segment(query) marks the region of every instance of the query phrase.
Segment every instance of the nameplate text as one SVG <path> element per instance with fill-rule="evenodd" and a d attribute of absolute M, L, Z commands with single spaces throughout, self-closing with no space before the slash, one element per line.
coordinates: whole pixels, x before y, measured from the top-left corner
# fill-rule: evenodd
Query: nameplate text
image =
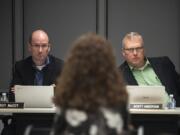
<path fill-rule="evenodd" d="M 161 104 L 131 104 L 129 105 L 130 109 L 162 109 L 163 107 L 163 105 Z"/>

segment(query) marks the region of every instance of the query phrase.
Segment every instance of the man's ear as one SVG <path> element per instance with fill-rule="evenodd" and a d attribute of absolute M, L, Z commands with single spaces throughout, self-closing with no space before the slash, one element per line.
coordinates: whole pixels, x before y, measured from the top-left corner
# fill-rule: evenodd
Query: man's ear
<path fill-rule="evenodd" d="M 31 52 L 31 45 L 32 44 L 28 43 L 28 51 Z"/>
<path fill-rule="evenodd" d="M 51 44 L 49 43 L 48 53 L 49 51 L 50 53 L 51 48 Z"/>
<path fill-rule="evenodd" d="M 121 52 L 123 56 L 124 57 L 125 57 L 125 53 L 123 49 L 122 47 Z"/>

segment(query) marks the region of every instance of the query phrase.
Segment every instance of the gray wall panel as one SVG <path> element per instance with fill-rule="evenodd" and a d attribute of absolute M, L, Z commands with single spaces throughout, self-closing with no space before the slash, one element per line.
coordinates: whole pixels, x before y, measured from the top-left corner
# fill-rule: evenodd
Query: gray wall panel
<path fill-rule="evenodd" d="M 120 52 L 121 50 L 121 41 L 124 35 L 128 32 L 132 31 L 136 31 L 140 33 L 144 36 L 146 52 L 148 56 L 165 56 L 163 55 L 169 56 L 176 66 L 177 70 L 180 71 L 180 45 L 179 47 L 180 41 L 180 11 L 179 13 L 180 2 L 177 0 L 148 0 L 150 1 L 144 0 L 109 0 L 108 11 L 108 36 L 111 41 L 116 49 L 117 61 L 120 64 L 123 60 Z"/>
<path fill-rule="evenodd" d="M 49 33 L 53 46 L 51 54 L 63 59 L 72 41 L 80 35 L 89 31 L 97 32 L 103 35 L 107 34 L 115 49 L 118 64 L 122 63 L 123 60 L 121 54 L 121 41 L 126 32 L 133 31 L 139 32 L 144 36 L 146 51 L 148 56 L 160 56 L 165 55 L 169 56 L 176 66 L 177 70 L 180 71 L 180 18 L 180 4 L 179 0 L 112 0 L 0 0 L 0 15 L 1 19 L 0 24 L 1 33 L 0 40 L 1 44 L 0 55 L 1 68 L 0 73 L 0 89 L 7 89 L 11 78 L 13 60 L 18 60 L 28 55 L 27 48 L 27 40 L 29 35 L 34 29 L 41 28 L 45 29 Z M 14 2 L 14 5 L 11 3 Z"/>
<path fill-rule="evenodd" d="M 0 61 L 1 65 L 0 72 L 0 91 L 3 91 L 9 87 L 9 83 L 11 74 L 12 64 L 12 35 L 11 37 L 12 31 L 12 26 L 11 28 L 12 22 L 12 11 L 11 7 L 12 5 L 11 0 L 1 0 L 0 3 L 0 19 L 1 17 L 0 26 L 0 44 L 1 42 L 0 49 Z"/>
<path fill-rule="evenodd" d="M 96 0 L 42 0 L 25 0 L 24 3 L 24 23 L 25 41 L 27 41 L 27 38 L 32 30 L 38 28 L 44 28 L 49 33 L 53 46 L 51 53 L 56 56 L 63 59 L 72 41 L 77 37 L 83 33 L 90 31 L 96 32 Z M 26 55 L 28 54 L 26 51 Z"/>

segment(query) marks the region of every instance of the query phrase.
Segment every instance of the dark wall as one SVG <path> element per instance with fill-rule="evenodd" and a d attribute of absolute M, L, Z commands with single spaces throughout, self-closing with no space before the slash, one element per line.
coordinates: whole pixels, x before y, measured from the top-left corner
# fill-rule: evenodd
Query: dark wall
<path fill-rule="evenodd" d="M 0 91 L 3 91 L 7 89 L 8 87 L 9 81 L 11 76 L 12 64 L 12 4 L 11 0 L 1 0 L 0 3 L 0 19 L 1 17 L 0 24 L 0 64 Z"/>
<path fill-rule="evenodd" d="M 52 44 L 53 44 L 51 53 L 63 59 L 72 41 L 80 35 L 89 31 L 94 32 L 96 32 L 96 0 L 42 0 L 25 0 L 24 5 L 24 29 L 25 41 L 27 41 L 27 39 L 31 31 L 38 28 L 43 28 L 49 33 L 51 40 Z M 28 54 L 26 51 L 26 55 Z"/>
<path fill-rule="evenodd" d="M 67 51 L 70 46 L 72 41 L 82 34 L 91 31 L 96 32 L 107 37 L 113 44 L 117 58 L 118 66 L 123 60 L 121 54 L 121 40 L 126 33 L 132 31 L 136 31 L 140 33 L 144 36 L 146 52 L 148 56 L 160 56 L 165 55 L 169 56 L 174 63 L 178 71 L 180 71 L 180 39 L 179 41 L 180 33 L 180 14 L 179 10 L 180 4 L 179 0 L 155 0 L 151 1 L 143 0 L 0 0 L 0 15 L 1 19 L 0 24 L 1 31 L 0 42 L 1 42 L 0 57 L 1 66 L 0 75 L 0 88 L 5 89 L 7 88 L 11 78 L 12 68 L 13 62 L 24 58 L 28 55 L 27 48 L 27 40 L 29 35 L 34 29 L 41 28 L 45 29 L 48 32 L 51 39 L 51 43 L 53 44 L 51 53 L 59 58 L 64 59 Z"/>
<path fill-rule="evenodd" d="M 148 0 L 150 1 L 144 0 L 109 0 L 108 5 L 109 6 L 108 11 L 108 36 L 111 41 L 116 49 L 117 61 L 119 64 L 123 61 L 122 57 L 120 53 L 121 49 L 121 41 L 124 35 L 128 32 L 133 31 L 138 32 L 142 34 L 144 38 L 146 53 L 149 56 L 165 56 L 163 55 L 169 56 L 176 66 L 177 70 L 180 71 L 180 4 L 179 0 Z"/>

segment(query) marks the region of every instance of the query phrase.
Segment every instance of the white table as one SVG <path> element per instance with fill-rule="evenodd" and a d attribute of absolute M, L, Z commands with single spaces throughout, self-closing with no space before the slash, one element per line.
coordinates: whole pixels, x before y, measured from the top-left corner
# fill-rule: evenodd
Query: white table
<path fill-rule="evenodd" d="M 31 108 L 15 109 L 9 109 L 11 108 L 4 109 L 0 108 L 0 115 L 10 113 L 56 113 L 56 109 L 55 107 L 53 108 Z M 177 109 L 131 109 L 129 110 L 130 114 L 160 114 L 165 115 L 169 114 L 174 115 L 180 115 L 180 107 L 175 108 Z"/>
<path fill-rule="evenodd" d="M 22 108 L 24 109 L 17 108 L 19 109 L 13 108 L 12 109 L 10 108 L 2 109 L 1 107 L 0 111 L 1 116 L 2 114 L 11 113 L 11 114 L 14 113 L 55 113 L 56 112 L 56 108 L 55 107 L 53 108 Z"/>
<path fill-rule="evenodd" d="M 180 107 L 175 108 L 177 109 L 132 109 L 128 110 L 130 111 L 130 114 L 154 114 L 154 115 L 158 114 L 159 116 L 159 114 L 164 115 L 169 115 L 167 114 L 176 115 L 180 115 Z"/>

